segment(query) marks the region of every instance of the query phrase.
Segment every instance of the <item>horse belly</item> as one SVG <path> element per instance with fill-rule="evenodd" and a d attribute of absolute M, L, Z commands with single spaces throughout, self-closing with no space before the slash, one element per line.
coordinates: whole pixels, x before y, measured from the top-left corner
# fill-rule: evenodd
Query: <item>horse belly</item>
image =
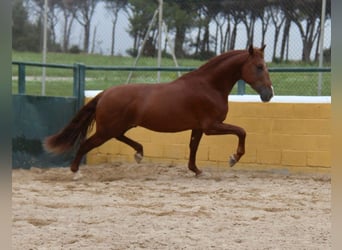
<path fill-rule="evenodd" d="M 198 126 L 199 124 L 191 108 L 184 99 L 179 96 L 175 95 L 169 95 L 171 94 L 165 95 L 160 92 L 158 96 L 152 97 L 145 101 L 143 110 L 140 117 L 140 121 L 138 125 L 146 128 L 152 130 L 160 132 L 177 132 L 186 130 L 194 128 Z"/>
<path fill-rule="evenodd" d="M 155 108 L 146 112 L 145 112 L 141 120 L 138 125 L 151 130 L 159 132 L 177 132 L 186 130 L 191 129 L 198 126 L 198 124 L 196 120 L 192 118 L 190 114 L 186 116 L 183 111 L 177 110 L 172 110 L 168 108 L 164 109 L 163 108 L 155 109 Z"/>

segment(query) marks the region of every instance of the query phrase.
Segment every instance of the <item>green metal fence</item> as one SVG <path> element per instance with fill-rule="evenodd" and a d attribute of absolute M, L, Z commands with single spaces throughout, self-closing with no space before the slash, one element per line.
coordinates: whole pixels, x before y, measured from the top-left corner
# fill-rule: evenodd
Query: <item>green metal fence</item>
<path fill-rule="evenodd" d="M 31 62 L 23 62 L 13 61 L 12 64 L 18 66 L 18 94 L 26 94 L 26 68 L 27 66 L 32 67 L 43 67 L 63 69 L 69 69 L 73 70 L 73 91 L 72 91 L 74 98 L 75 96 L 78 100 L 78 107 L 82 107 L 80 106 L 83 105 L 84 98 L 85 78 L 85 66 L 81 64 L 68 65 L 62 64 L 47 64 Z"/>
<path fill-rule="evenodd" d="M 330 77 L 331 67 L 271 67 L 269 70 L 277 95 L 331 95 L 330 84 Z M 84 97 L 84 92 L 86 88 L 86 77 L 91 71 L 128 72 L 139 72 L 141 75 L 146 72 L 188 72 L 197 68 L 195 67 L 150 67 L 142 66 L 138 67 L 126 66 L 94 66 L 77 63 L 72 65 L 58 64 L 46 64 L 31 62 L 25 62 L 13 61 L 12 64 L 18 66 L 18 93 L 23 95 L 26 91 L 26 67 L 44 67 L 60 69 L 68 69 L 73 71 L 73 88 L 72 95 L 79 99 L 79 107 L 83 105 Z M 241 95 L 254 93 L 250 88 L 241 81 L 239 81 L 233 94 L 237 94 Z M 323 80 L 321 84 L 319 81 L 319 74 L 323 75 Z M 125 83 L 124 81 L 119 84 Z"/>

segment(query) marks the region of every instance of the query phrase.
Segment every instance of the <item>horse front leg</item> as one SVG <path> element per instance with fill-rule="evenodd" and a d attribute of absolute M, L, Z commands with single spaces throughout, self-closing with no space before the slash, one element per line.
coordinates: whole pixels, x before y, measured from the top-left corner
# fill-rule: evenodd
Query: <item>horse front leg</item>
<path fill-rule="evenodd" d="M 238 145 L 237 150 L 235 154 L 231 155 L 229 161 L 230 167 L 233 167 L 240 159 L 245 153 L 245 143 L 246 133 L 244 129 L 240 127 L 234 125 L 221 123 L 218 123 L 213 125 L 209 128 L 203 131 L 207 135 L 215 135 L 232 134 L 236 135 L 238 138 Z"/>
<path fill-rule="evenodd" d="M 201 130 L 199 130 L 193 129 L 191 134 L 190 145 L 189 143 L 190 150 L 190 154 L 189 159 L 188 168 L 196 174 L 197 177 L 199 175 L 203 172 L 197 168 L 196 163 L 196 155 L 199 143 L 202 137 L 203 133 Z"/>

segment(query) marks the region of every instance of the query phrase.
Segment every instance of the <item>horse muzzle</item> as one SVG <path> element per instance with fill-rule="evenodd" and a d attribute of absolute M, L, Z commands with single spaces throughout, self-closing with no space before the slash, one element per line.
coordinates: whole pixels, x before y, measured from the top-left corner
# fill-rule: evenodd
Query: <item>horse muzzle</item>
<path fill-rule="evenodd" d="M 268 87 L 261 88 L 259 92 L 261 100 L 263 101 L 261 102 L 269 102 L 274 95 L 274 91 L 272 86 Z"/>

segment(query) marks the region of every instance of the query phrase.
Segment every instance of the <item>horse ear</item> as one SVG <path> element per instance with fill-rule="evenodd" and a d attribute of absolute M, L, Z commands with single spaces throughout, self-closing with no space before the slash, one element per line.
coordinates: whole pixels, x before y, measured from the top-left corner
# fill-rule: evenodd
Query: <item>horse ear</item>
<path fill-rule="evenodd" d="M 253 45 L 251 43 L 248 50 L 250 55 L 253 55 L 254 51 Z"/>
<path fill-rule="evenodd" d="M 264 50 L 266 46 L 266 44 L 265 44 L 261 47 L 261 51 L 265 51 Z"/>

